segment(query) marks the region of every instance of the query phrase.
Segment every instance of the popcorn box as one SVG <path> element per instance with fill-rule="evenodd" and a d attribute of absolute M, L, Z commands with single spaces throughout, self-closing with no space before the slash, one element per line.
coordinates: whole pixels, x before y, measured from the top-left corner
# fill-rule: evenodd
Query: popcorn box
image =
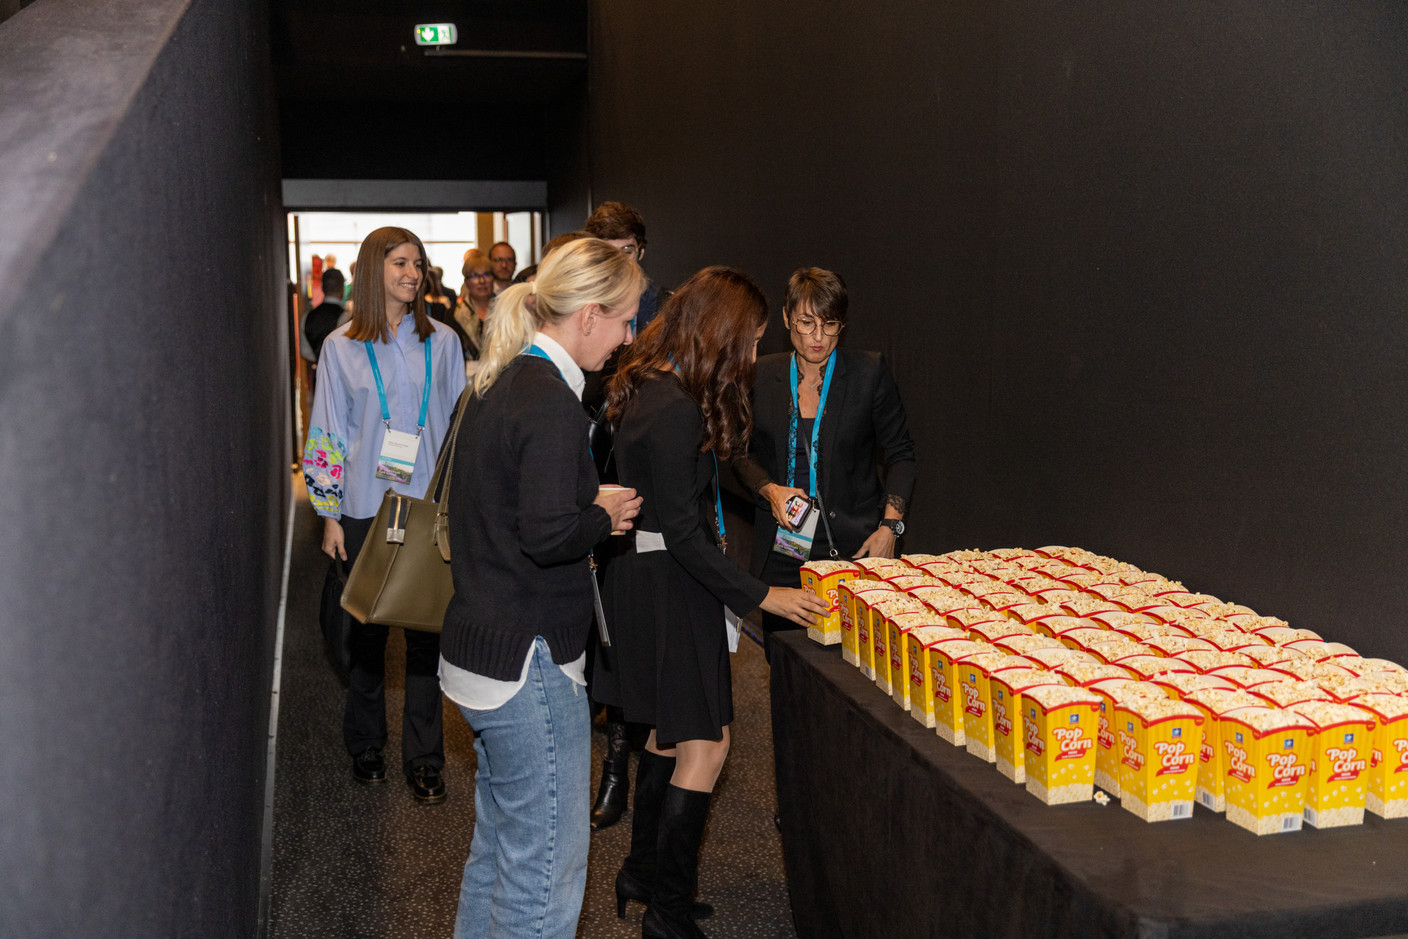
<path fill-rule="evenodd" d="M 1087 662 L 1071 662 L 1058 665 L 1053 671 L 1060 676 L 1069 684 L 1077 686 L 1087 686 L 1094 682 L 1112 678 L 1129 679 L 1135 678 L 1133 673 L 1117 665 Z"/>
<path fill-rule="evenodd" d="M 1164 689 L 1172 699 L 1180 700 L 1193 691 L 1202 690 L 1234 691 L 1237 687 L 1225 679 L 1198 673 L 1173 673 L 1160 673 L 1149 680 Z"/>
<path fill-rule="evenodd" d="M 1036 661 L 1044 668 L 1053 669 L 1064 664 L 1078 662 L 1097 662 L 1097 658 L 1088 652 L 1066 648 L 1035 648 L 1020 653 Z M 1004 640 L 1010 645 L 1014 640 Z"/>
<path fill-rule="evenodd" d="M 1119 782 L 1122 807 L 1148 822 L 1191 818 L 1195 799 L 1203 717 L 1193 705 L 1166 699 L 1161 701 L 1144 698 L 1117 705 L 1114 716 L 1119 744 Z"/>
<path fill-rule="evenodd" d="M 1201 672 L 1208 673 L 1215 669 L 1234 666 L 1249 668 L 1259 667 L 1257 661 L 1249 656 L 1241 653 L 1203 650 L 1192 650 L 1178 653 L 1173 656 L 1192 665 Z"/>
<path fill-rule="evenodd" d="M 857 559 L 852 562 L 837 562 L 850 564 L 859 570 L 859 577 L 864 579 L 879 580 L 883 579 L 887 574 L 892 575 L 913 573 L 913 568 L 900 559 L 872 558 Z"/>
<path fill-rule="evenodd" d="M 1024 729 L 1021 693 L 1036 686 L 1060 684 L 1058 676 L 1040 669 L 1024 668 L 997 671 L 990 676 L 990 695 L 993 731 L 995 763 L 998 771 L 1019 785 L 1025 782 Z"/>
<path fill-rule="evenodd" d="M 1408 818 L 1408 698 L 1396 695 L 1372 694 L 1355 699 L 1355 706 L 1363 708 L 1377 717 L 1368 775 L 1367 810 L 1383 818 Z"/>
<path fill-rule="evenodd" d="M 983 643 L 966 640 L 941 640 L 929 645 L 930 661 L 930 676 L 933 689 L 933 700 L 936 732 L 940 737 L 956 746 L 964 746 L 966 742 L 962 692 L 958 687 L 955 664 L 968 656 L 993 651 L 993 646 Z"/>
<path fill-rule="evenodd" d="M 1201 729 L 1199 764 L 1195 800 L 1206 808 L 1219 813 L 1225 810 L 1224 772 L 1226 763 L 1221 741 L 1221 716 L 1234 708 L 1261 706 L 1265 701 L 1239 689 L 1204 688 L 1186 691 L 1181 699 L 1197 707 L 1204 719 Z"/>
<path fill-rule="evenodd" d="M 1024 658 L 997 651 L 993 651 L 968 657 L 956 665 L 956 672 L 963 697 L 963 715 L 965 735 L 965 746 L 968 752 L 988 762 L 995 761 L 992 704 L 990 679 L 993 675 L 1016 668 L 1030 669 L 1034 663 Z"/>
<path fill-rule="evenodd" d="M 1292 679 L 1278 682 L 1270 682 L 1258 685 L 1249 691 L 1259 697 L 1264 699 L 1269 706 L 1283 708 L 1310 701 L 1333 701 L 1331 694 L 1312 681 L 1303 681 Z"/>
<path fill-rule="evenodd" d="M 1048 636 L 1034 635 L 1015 635 L 998 640 L 993 643 L 996 647 L 1012 653 L 1024 655 L 1029 652 L 1041 649 L 1053 649 L 1066 651 L 1064 646 L 1057 640 Z"/>
<path fill-rule="evenodd" d="M 1309 736 L 1310 754 L 1310 771 L 1303 815 L 1305 822 L 1317 828 L 1343 827 L 1362 824 L 1367 801 L 1368 771 L 1373 749 L 1373 733 L 1377 723 L 1370 712 L 1351 705 L 1320 701 L 1306 701 L 1290 706 L 1290 710 L 1311 721 L 1314 726 Z"/>
<path fill-rule="evenodd" d="M 1162 690 L 1151 684 L 1124 678 L 1106 678 L 1090 682 L 1083 687 L 1096 694 L 1100 703 L 1097 716 L 1096 735 L 1096 756 L 1093 783 L 1117 798 L 1121 795 L 1120 780 L 1120 757 L 1115 718 L 1115 712 L 1119 701 L 1138 696 L 1153 697 L 1167 697 Z"/>
<path fill-rule="evenodd" d="M 943 619 L 929 609 L 922 607 L 919 611 L 901 612 L 885 612 L 884 623 L 887 630 L 887 646 L 890 660 L 891 696 L 906 712 L 912 709 L 911 681 L 908 636 L 909 632 L 916 627 L 939 626 L 943 624 Z"/>
<path fill-rule="evenodd" d="M 1095 738 L 1100 702 L 1099 697 L 1086 690 L 1063 685 L 1047 685 L 1027 689 L 1021 696 L 1024 726 L 1024 765 L 1026 790 L 1048 805 L 1087 801 L 1093 797 L 1095 760 Z"/>
<path fill-rule="evenodd" d="M 1108 641 L 1104 641 L 1092 644 L 1087 651 L 1092 655 L 1106 664 L 1115 664 L 1120 659 L 1132 656 L 1149 654 L 1149 650 L 1139 642 L 1124 638 L 1113 638 Z"/>
<path fill-rule="evenodd" d="M 1225 761 L 1223 778 L 1227 820 L 1259 835 L 1301 830 L 1309 772 L 1310 747 L 1308 738 L 1312 723 L 1294 713 L 1267 707 L 1246 707 L 1225 712 L 1220 719 L 1220 731 Z"/>
<path fill-rule="evenodd" d="M 910 713 L 913 718 L 927 728 L 935 728 L 934 674 L 932 664 L 932 644 L 946 640 L 966 640 L 966 633 L 959 629 L 941 626 L 917 626 L 909 630 L 906 639 L 908 654 L 911 708 Z M 902 616 L 917 616 L 921 614 L 898 614 Z"/>
<path fill-rule="evenodd" d="M 1236 666 L 1227 666 L 1208 669 L 1205 673 L 1221 677 L 1246 690 L 1252 690 L 1263 684 L 1284 681 L 1293 676 L 1289 673 L 1280 669 L 1255 668 Z"/>
<path fill-rule="evenodd" d="M 1043 616 L 1028 620 L 1026 624 L 1037 633 L 1054 638 L 1058 638 L 1062 632 L 1078 628 L 1099 628 L 1088 618 L 1073 616 L 1061 610 L 1057 609 Z"/>
<path fill-rule="evenodd" d="M 848 562 L 821 560 L 808 562 L 802 565 L 800 575 L 802 587 L 813 592 L 828 604 L 829 612 L 819 619 L 818 625 L 808 627 L 808 636 L 822 645 L 833 645 L 842 643 L 842 632 L 838 589 L 840 584 L 858 577 L 861 569 Z"/>
<path fill-rule="evenodd" d="M 975 640 L 994 643 L 1001 639 L 1019 635 L 1034 635 L 1030 628 L 1012 619 L 1002 618 L 982 623 L 975 624 L 970 627 L 969 631 Z"/>
<path fill-rule="evenodd" d="M 1151 680 L 1157 675 L 1172 673 L 1197 673 L 1192 665 L 1177 659 L 1148 654 L 1137 654 L 1117 659 L 1112 663 L 1128 669 L 1144 680 Z"/>
<path fill-rule="evenodd" d="M 1110 630 L 1094 625 L 1093 621 L 1068 617 L 1063 617 L 1064 622 L 1050 624 L 1050 634 L 1068 648 L 1088 651 L 1099 643 L 1112 641 L 1118 638 Z"/>
<path fill-rule="evenodd" d="M 838 587 L 842 640 L 842 655 L 844 660 L 862 669 L 868 677 L 873 678 L 873 647 L 867 649 L 870 668 L 863 667 L 860 649 L 861 620 L 865 609 L 857 604 L 857 596 L 870 596 L 876 598 L 880 595 L 895 592 L 892 587 L 867 580 L 855 579 L 843 582 Z M 869 643 L 868 624 L 864 630 L 867 646 Z"/>
<path fill-rule="evenodd" d="M 1355 650 L 1345 644 L 1337 642 L 1327 642 L 1320 640 L 1301 639 L 1294 641 L 1283 643 L 1285 647 L 1302 653 L 1317 661 L 1344 657 L 1358 660 L 1359 656 Z"/>
<path fill-rule="evenodd" d="M 873 649 L 874 682 L 887 696 L 893 693 L 888 617 L 893 613 L 908 612 L 923 612 L 926 608 L 922 602 L 901 592 L 895 592 L 887 596 L 878 599 L 868 605 L 870 641 Z"/>

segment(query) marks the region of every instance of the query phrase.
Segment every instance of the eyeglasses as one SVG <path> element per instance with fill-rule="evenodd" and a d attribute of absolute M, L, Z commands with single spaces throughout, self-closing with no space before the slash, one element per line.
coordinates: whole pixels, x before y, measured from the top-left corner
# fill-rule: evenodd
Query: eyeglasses
<path fill-rule="evenodd" d="M 843 323 L 836 319 L 820 320 L 810 315 L 800 315 L 792 318 L 792 328 L 801 335 L 807 335 L 812 333 L 820 326 L 822 332 L 825 336 L 832 337 L 838 336 L 844 327 Z"/>
<path fill-rule="evenodd" d="M 491 279 L 494 275 L 490 272 L 475 272 L 468 275 L 468 279 L 475 280 Z"/>
<path fill-rule="evenodd" d="M 644 246 L 634 243 L 629 245 L 621 246 L 620 251 L 633 259 L 638 259 Z"/>
<path fill-rule="evenodd" d="M 516 258 L 512 256 L 501 256 L 497 257 L 491 257 L 490 259 L 492 264 L 512 264 L 516 263 Z"/>

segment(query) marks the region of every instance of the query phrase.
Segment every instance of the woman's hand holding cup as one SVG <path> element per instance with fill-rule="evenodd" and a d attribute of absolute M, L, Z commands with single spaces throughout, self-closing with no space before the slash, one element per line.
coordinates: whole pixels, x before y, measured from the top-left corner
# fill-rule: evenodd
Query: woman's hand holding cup
<path fill-rule="evenodd" d="M 635 489 L 608 484 L 599 486 L 598 496 L 593 503 L 603 507 L 611 518 L 613 535 L 623 534 L 633 527 L 631 520 L 639 513 L 643 501 L 637 494 Z"/>

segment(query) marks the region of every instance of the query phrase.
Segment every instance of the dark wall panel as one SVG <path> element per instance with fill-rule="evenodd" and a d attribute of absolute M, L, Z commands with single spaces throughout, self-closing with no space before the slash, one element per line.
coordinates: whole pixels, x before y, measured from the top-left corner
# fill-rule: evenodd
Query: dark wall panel
<path fill-rule="evenodd" d="M 852 289 L 851 346 L 886 351 L 903 386 L 922 461 L 909 550 L 1069 542 L 1114 555 L 1378 653 L 1408 661 L 1408 596 L 1396 576 L 1408 561 L 1405 420 L 1408 409 L 1408 173 L 1408 9 L 1399 4 L 1059 4 L 1026 2 L 819 6 L 791 1 L 762 5 L 718 1 L 642 18 L 623 3 L 592 7 L 592 198 L 620 198 L 641 208 L 651 232 L 650 274 L 670 284 L 707 263 L 733 263 L 755 274 L 776 302 L 791 269 L 811 263 L 839 269 Z M 779 321 L 764 343 L 783 347 Z"/>
<path fill-rule="evenodd" d="M 23 98 L 38 113 L 31 140 L 16 140 L 0 174 L 31 173 L 28 203 L 0 184 L 8 237 L 28 238 L 24 257 L 3 259 L 8 284 L 0 308 L 0 516 L 0 629 L 5 651 L 0 657 L 0 936 L 249 936 L 256 930 L 270 687 L 290 461 L 277 144 L 263 5 L 235 0 L 168 2 L 46 0 L 0 26 L 0 77 L 12 90 L 32 81 L 52 90 Z M 59 146 L 48 157 L 52 178 L 27 163 L 31 149 L 79 118 L 106 128 L 77 153 Z M 88 72 L 77 81 L 44 78 L 47 70 Z M 109 94 L 112 112 L 87 112 Z"/>

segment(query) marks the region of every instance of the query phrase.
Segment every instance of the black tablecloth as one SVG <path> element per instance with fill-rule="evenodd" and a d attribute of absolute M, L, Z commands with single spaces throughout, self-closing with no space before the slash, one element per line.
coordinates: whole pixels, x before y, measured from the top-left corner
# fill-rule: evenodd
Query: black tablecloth
<path fill-rule="evenodd" d="M 775 756 L 786 869 L 798 935 L 804 939 L 831 937 L 1023 936 L 1254 937 L 1366 937 L 1408 932 L 1408 819 L 1385 821 L 1369 814 L 1361 827 L 1255 836 L 1198 805 L 1191 819 L 1147 824 L 1112 802 L 1046 806 L 987 764 L 922 727 L 840 656 L 839 646 L 820 647 L 798 631 L 774 634 L 771 689 Z"/>

